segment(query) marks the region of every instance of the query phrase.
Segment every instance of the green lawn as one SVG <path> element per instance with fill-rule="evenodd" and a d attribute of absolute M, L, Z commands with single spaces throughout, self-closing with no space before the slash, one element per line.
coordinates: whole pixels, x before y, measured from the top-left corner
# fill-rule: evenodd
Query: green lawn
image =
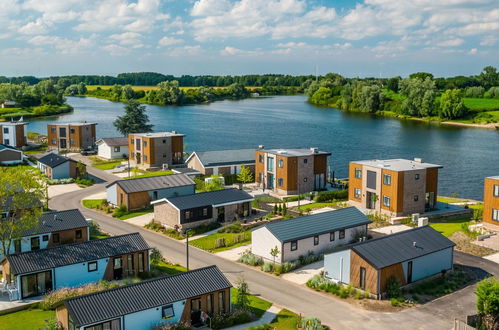
<path fill-rule="evenodd" d="M 169 170 L 164 171 L 146 172 L 140 172 L 136 175 L 133 174 L 133 172 L 131 172 L 131 178 L 125 177 L 125 179 L 130 179 L 148 177 L 152 177 L 156 176 L 169 175 L 173 174 L 173 171 Z"/>
<path fill-rule="evenodd" d="M 272 303 L 256 296 L 250 294 L 249 299 L 249 307 L 252 313 L 259 318 L 264 314 L 266 310 L 272 306 Z M 236 304 L 237 300 L 238 292 L 237 288 L 231 288 L 231 302 L 232 304 Z"/>
<path fill-rule="evenodd" d="M 234 239 L 241 233 L 216 233 L 188 242 L 192 245 L 207 251 L 214 252 L 218 252 L 226 250 L 232 249 L 239 246 L 249 244 L 251 241 L 251 232 L 244 232 L 244 240 L 236 243 L 235 244 Z M 226 246 L 217 248 L 215 246 L 216 241 L 221 238 L 225 238 L 226 242 Z"/>
<path fill-rule="evenodd" d="M 279 312 L 274 320 L 269 324 L 261 326 L 254 327 L 248 328 L 251 330 L 282 330 L 297 329 L 297 325 L 299 316 L 297 314 L 290 311 L 286 309 L 284 309 Z"/>
<path fill-rule="evenodd" d="M 37 329 L 44 329 L 47 324 L 45 320 L 55 319 L 55 311 L 45 311 L 37 309 L 30 310 L 25 310 L 21 311 L 0 316 L 0 330 L 12 330 Z"/>
<path fill-rule="evenodd" d="M 462 224 L 470 221 L 470 219 L 451 219 L 453 220 L 448 220 L 444 222 L 434 222 L 430 223 L 430 226 L 441 233 L 443 235 L 447 237 L 451 236 L 453 234 L 458 231 L 462 230 L 461 225 L 462 227 Z"/>
<path fill-rule="evenodd" d="M 171 274 L 176 274 L 184 272 L 187 270 L 186 268 L 177 264 L 176 265 L 162 261 L 157 264 L 158 265 L 152 266 L 161 272 L 163 273 L 173 275 Z"/>
<path fill-rule="evenodd" d="M 459 203 L 466 202 L 469 200 L 456 198 L 450 197 L 438 196 L 437 199 L 438 202 L 447 203 Z"/>
<path fill-rule="evenodd" d="M 106 199 L 90 199 L 86 200 L 82 200 L 82 203 L 84 207 L 92 209 L 98 209 L 99 206 L 103 205 L 106 201 Z"/>
<path fill-rule="evenodd" d="M 149 207 L 149 208 L 139 210 L 135 211 L 132 211 L 126 214 L 119 217 L 114 217 L 121 220 L 125 220 L 131 218 L 146 214 L 154 212 L 153 211 L 153 209 Z"/>
<path fill-rule="evenodd" d="M 464 103 L 466 107 L 472 110 L 498 110 L 499 108 L 499 99 L 489 98 L 463 98 Z"/>
<path fill-rule="evenodd" d="M 302 204 L 299 208 L 295 208 L 303 211 L 316 209 L 326 207 L 333 207 L 333 208 L 337 207 L 338 202 L 314 202 L 314 203 L 303 205 Z"/>
<path fill-rule="evenodd" d="M 103 170 L 108 170 L 113 169 L 117 166 L 121 164 L 121 161 L 115 161 L 117 162 L 112 162 L 100 163 L 92 164 L 92 167 Z"/>

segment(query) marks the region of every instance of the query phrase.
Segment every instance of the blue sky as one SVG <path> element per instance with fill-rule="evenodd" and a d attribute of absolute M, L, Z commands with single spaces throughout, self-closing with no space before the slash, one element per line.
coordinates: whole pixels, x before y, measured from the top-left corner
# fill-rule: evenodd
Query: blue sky
<path fill-rule="evenodd" d="M 186 74 L 242 74 L 265 73 L 306 74 L 337 72 L 346 76 L 404 76 L 417 71 L 429 71 L 438 76 L 445 76 L 477 74 L 486 65 L 499 66 L 499 0 L 364 0 L 360 1 L 308 0 L 88 0 L 0 0 L 0 75 L 14 76 L 23 75 L 107 74 L 114 75 L 121 72 L 151 71 L 177 75 Z"/>

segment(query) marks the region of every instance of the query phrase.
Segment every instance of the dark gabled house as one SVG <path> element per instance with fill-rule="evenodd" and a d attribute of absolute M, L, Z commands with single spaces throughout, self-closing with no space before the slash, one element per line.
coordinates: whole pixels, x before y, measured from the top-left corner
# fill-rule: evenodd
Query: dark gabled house
<path fill-rule="evenodd" d="M 22 163 L 24 160 L 24 155 L 22 151 L 14 147 L 8 145 L 0 144 L 0 165 L 13 165 Z"/>
<path fill-rule="evenodd" d="M 230 289 L 232 285 L 216 266 L 210 266 L 178 274 L 152 279 L 108 290 L 68 299 L 64 301 L 64 305 L 57 308 L 57 319 L 62 325 L 64 329 L 98 329 L 149 330 L 159 325 L 174 324 L 181 322 L 190 325 L 202 325 L 204 316 L 223 313 L 231 311 L 230 300 Z"/>
<path fill-rule="evenodd" d="M 200 172 L 204 175 L 209 176 L 215 174 L 220 174 L 225 176 L 233 174 L 239 174 L 243 165 L 251 170 L 253 174 L 255 171 L 255 149 L 239 149 L 235 150 L 200 151 L 193 152 L 186 161 L 187 166 Z"/>
<path fill-rule="evenodd" d="M 335 281 L 351 285 L 380 297 L 386 292 L 387 283 L 390 277 L 395 277 L 401 286 L 405 285 L 445 271 L 453 269 L 453 249 L 456 244 L 429 226 L 424 226 L 382 237 L 353 244 L 326 252 L 324 258 L 324 274 Z"/>
<path fill-rule="evenodd" d="M 42 173 L 50 179 L 55 180 L 55 179 L 78 178 L 80 175 L 79 170 L 77 164 L 79 163 L 74 160 L 54 153 L 50 153 L 38 159 L 38 167 Z"/>
<path fill-rule="evenodd" d="M 93 240 L 16 254 L 7 255 L 2 261 L 4 277 L 18 288 L 20 299 L 42 295 L 49 291 L 56 290 L 66 287 L 75 287 L 104 280 L 117 280 L 129 276 L 136 276 L 149 270 L 149 246 L 138 232 L 104 239 Z"/>
<path fill-rule="evenodd" d="M 189 195 L 195 193 L 195 182 L 190 178 L 183 174 L 168 175 L 120 180 L 114 182 L 106 186 L 107 192 L 107 200 L 110 204 L 118 207 L 124 205 L 129 210 L 134 210 L 144 208 L 149 206 L 151 201 L 177 196 Z"/>
<path fill-rule="evenodd" d="M 216 191 L 206 192 L 177 197 L 165 198 L 151 202 L 154 206 L 154 217 L 155 221 L 172 228 L 185 229 L 217 221 L 222 223 L 232 221 L 246 217 L 251 213 L 251 203 L 254 198 L 245 191 L 237 189 L 225 189 Z"/>

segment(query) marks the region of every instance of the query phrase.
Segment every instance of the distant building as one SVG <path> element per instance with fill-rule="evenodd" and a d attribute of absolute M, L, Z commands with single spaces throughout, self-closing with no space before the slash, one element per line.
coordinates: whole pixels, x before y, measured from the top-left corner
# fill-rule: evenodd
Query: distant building
<path fill-rule="evenodd" d="M 231 312 L 231 284 L 219 269 L 215 265 L 173 275 L 159 277 L 112 289 L 67 299 L 56 310 L 57 319 L 64 329 L 81 330 L 119 329 L 124 330 L 147 330 L 166 325 L 181 323 L 194 328 L 205 328 L 206 317 Z"/>
<path fill-rule="evenodd" d="M 41 172 L 50 179 L 61 179 L 70 178 L 77 179 L 80 175 L 77 164 L 79 163 L 72 159 L 53 153 L 49 153 L 39 159 L 37 165 Z"/>
<path fill-rule="evenodd" d="M 174 174 L 168 175 L 149 177 L 118 180 L 106 186 L 107 194 L 107 201 L 112 205 L 119 207 L 123 205 L 129 210 L 134 210 L 144 208 L 149 206 L 151 201 L 160 199 L 195 194 L 195 185 L 194 181 L 184 174 Z"/>
<path fill-rule="evenodd" d="M 128 138 L 124 137 L 118 137 L 116 138 L 105 138 L 99 139 L 96 143 L 98 147 L 98 156 L 107 159 L 125 158 L 124 157 L 125 154 L 128 158 Z"/>
<path fill-rule="evenodd" d="M 14 147 L 6 145 L 0 144 L 0 165 L 10 165 L 19 164 L 23 162 L 24 160 L 24 155 L 22 151 Z"/>
<path fill-rule="evenodd" d="M 27 144 L 26 133 L 26 127 L 27 123 L 23 122 L 0 122 L 0 144 L 11 146 L 17 148 L 21 148 Z"/>
<path fill-rule="evenodd" d="M 253 230 L 252 235 L 251 252 L 256 255 L 273 262 L 275 258 L 269 253 L 276 245 L 279 251 L 275 261 L 281 263 L 296 260 L 301 256 L 305 256 L 311 252 L 318 254 L 337 246 L 348 244 L 357 239 L 367 234 L 367 226 L 372 221 L 355 207 L 340 209 L 287 220 L 270 222 Z"/>
<path fill-rule="evenodd" d="M 354 206 L 393 216 L 403 216 L 415 213 L 423 213 L 435 208 L 438 190 L 438 170 L 444 166 L 427 163 L 417 157 L 415 160 L 397 159 L 354 161 L 349 164 L 349 203 Z"/>
<path fill-rule="evenodd" d="M 96 141 L 96 123 L 80 122 L 82 123 L 56 123 L 47 125 L 47 139 L 49 148 L 66 150 L 80 150 L 94 148 Z"/>
<path fill-rule="evenodd" d="M 454 243 L 429 226 L 424 226 L 394 234 L 338 248 L 325 253 L 324 260 L 324 274 L 327 278 L 362 289 L 379 297 L 386 292 L 389 279 L 393 276 L 402 286 L 445 271 L 453 269 L 453 253 Z"/>
<path fill-rule="evenodd" d="M 303 149 L 266 149 L 262 146 L 260 149 L 256 150 L 256 162 L 255 179 L 259 186 L 272 191 L 280 195 L 294 195 L 325 189 L 327 181 L 328 163 L 327 159 L 332 153 L 317 150 L 317 148 Z"/>
<path fill-rule="evenodd" d="M 129 148 L 128 148 L 130 163 L 135 166 L 143 168 L 169 168 L 174 167 L 177 165 L 183 165 L 183 140 L 184 134 L 179 134 L 174 131 L 173 132 L 141 133 L 129 134 L 128 140 L 129 144 Z"/>
<path fill-rule="evenodd" d="M 190 228 L 216 221 L 222 223 L 229 222 L 249 216 L 251 212 L 251 202 L 254 198 L 243 190 L 235 189 L 224 189 L 221 190 L 199 193 L 183 196 L 160 199 L 152 202 L 154 206 L 154 220 L 169 227 L 183 229 Z"/>
<path fill-rule="evenodd" d="M 226 176 L 233 174 L 239 174 L 243 165 L 249 169 L 254 175 L 255 169 L 255 149 L 239 149 L 237 150 L 228 150 L 206 151 L 198 151 L 194 152 L 187 158 L 186 163 L 188 167 L 196 170 L 206 176 L 210 176 L 214 174 L 218 174 Z"/>
<path fill-rule="evenodd" d="M 13 101 L 5 101 L 2 103 L 0 103 L 0 108 L 14 108 L 16 107 L 16 103 Z"/>
<path fill-rule="evenodd" d="M 489 223 L 496 225 L 499 225 L 499 176 L 494 176 L 485 178 L 484 193 L 484 202 L 483 221 Z"/>

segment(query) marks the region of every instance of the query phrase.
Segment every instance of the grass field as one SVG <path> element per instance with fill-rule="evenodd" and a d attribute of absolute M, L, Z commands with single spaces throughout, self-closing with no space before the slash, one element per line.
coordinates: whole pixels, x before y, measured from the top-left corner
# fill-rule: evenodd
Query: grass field
<path fill-rule="evenodd" d="M 237 233 L 216 233 L 188 242 L 192 245 L 207 251 L 214 252 L 218 252 L 226 250 L 235 248 L 239 246 L 249 244 L 251 241 L 251 232 L 244 232 L 244 240 L 239 242 L 234 242 L 234 239 L 241 234 Z M 226 246 L 217 248 L 215 246 L 217 239 L 225 238 L 226 242 Z"/>
<path fill-rule="evenodd" d="M 462 224 L 470 221 L 470 219 L 452 219 L 454 220 L 450 220 L 439 222 L 430 223 L 431 227 L 439 232 L 443 235 L 447 237 L 451 236 L 453 234 L 458 231 L 462 231 Z"/>
<path fill-rule="evenodd" d="M 438 202 L 447 203 L 459 203 L 466 202 L 469 200 L 463 199 L 450 197 L 438 196 L 437 199 Z"/>
<path fill-rule="evenodd" d="M 131 172 L 131 176 L 130 178 L 126 177 L 124 178 L 127 179 L 141 178 L 148 177 L 152 177 L 156 176 L 169 175 L 173 174 L 173 171 L 169 170 L 164 171 L 146 172 L 140 172 L 136 175 L 133 174 L 133 172 Z"/>
<path fill-rule="evenodd" d="M 84 207 L 92 209 L 97 209 L 98 207 L 106 202 L 106 199 L 89 199 L 87 200 L 82 200 L 82 203 Z"/>
<path fill-rule="evenodd" d="M 264 314 L 266 310 L 272 306 L 272 303 L 263 299 L 253 295 L 249 295 L 249 306 L 250 310 L 253 314 L 259 318 L 260 317 Z M 237 301 L 238 291 L 236 288 L 231 288 L 231 303 L 235 305 Z"/>
<path fill-rule="evenodd" d="M 124 159 L 117 159 L 107 160 L 96 156 L 89 157 L 89 158 L 92 162 L 92 167 L 97 168 L 102 170 L 106 170 L 113 169 L 117 166 L 121 164 Z"/>
<path fill-rule="evenodd" d="M 132 211 L 126 214 L 115 218 L 122 220 L 126 220 L 135 217 L 150 213 L 154 212 L 152 208 L 147 208 L 145 209 L 138 210 L 136 211 Z"/>
<path fill-rule="evenodd" d="M 474 110 L 499 110 L 499 99 L 483 98 L 463 98 L 464 103 L 467 108 Z"/>
<path fill-rule="evenodd" d="M 335 208 L 339 202 L 317 202 L 309 204 L 303 205 L 302 204 L 299 208 L 295 208 L 304 211 L 322 208 L 325 207 L 330 207 Z"/>
<path fill-rule="evenodd" d="M 184 267 L 177 264 L 173 264 L 162 261 L 155 265 L 154 264 L 154 268 L 155 268 L 163 273 L 172 275 L 175 274 L 181 273 L 186 271 L 188 270 Z"/>
<path fill-rule="evenodd" d="M 13 330 L 36 329 L 45 329 L 47 325 L 46 320 L 55 319 L 55 311 L 45 311 L 37 309 L 30 310 L 25 310 L 21 311 L 0 316 L 0 330 Z"/>
<path fill-rule="evenodd" d="M 274 320 L 270 324 L 259 326 L 248 328 L 250 330 L 283 330 L 298 329 L 297 325 L 299 316 L 297 314 L 290 311 L 286 309 L 284 309 L 279 312 Z"/>

